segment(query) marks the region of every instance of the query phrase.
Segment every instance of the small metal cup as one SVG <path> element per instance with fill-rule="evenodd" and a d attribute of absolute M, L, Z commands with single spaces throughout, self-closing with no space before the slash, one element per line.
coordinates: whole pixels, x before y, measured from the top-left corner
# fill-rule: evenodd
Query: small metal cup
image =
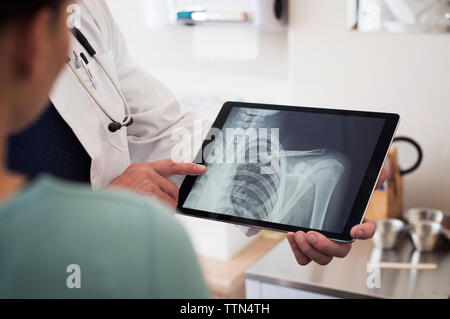
<path fill-rule="evenodd" d="M 443 220 L 444 216 L 443 212 L 439 210 L 430 208 L 413 208 L 408 210 L 405 214 L 405 217 L 409 224 L 416 224 L 422 221 L 428 221 L 435 222 L 441 224 Z"/>
<path fill-rule="evenodd" d="M 403 229 L 404 229 L 404 224 L 401 220 L 395 219 L 383 219 L 375 222 L 376 230 L 374 235 L 372 239 L 373 239 L 374 245 L 383 249 L 391 249 L 395 248 L 397 244 Z"/>
<path fill-rule="evenodd" d="M 409 232 L 411 236 L 414 246 L 418 251 L 423 252 L 429 252 L 433 251 L 435 247 L 440 235 L 442 231 L 442 226 L 440 223 L 431 221 L 420 221 L 419 223 L 413 224 L 409 226 Z"/>

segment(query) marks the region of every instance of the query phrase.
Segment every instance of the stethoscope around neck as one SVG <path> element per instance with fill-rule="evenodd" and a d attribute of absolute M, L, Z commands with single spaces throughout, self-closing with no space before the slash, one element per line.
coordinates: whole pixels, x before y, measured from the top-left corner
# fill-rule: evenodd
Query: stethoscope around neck
<path fill-rule="evenodd" d="M 127 114 L 123 121 L 117 121 L 107 110 L 88 86 L 74 66 L 70 58 L 68 58 L 67 64 L 85 89 L 98 106 L 111 121 L 111 122 L 108 126 L 109 131 L 113 133 L 119 130 L 123 127 L 129 126 L 133 124 L 133 119 L 131 115 L 131 111 L 127 101 L 119 87 L 118 83 L 114 80 L 101 61 L 99 60 L 93 47 L 79 29 L 73 27 L 72 32 L 77 40 L 84 48 L 87 52 L 98 64 L 109 79 L 115 88 L 122 100 Z M 95 89 L 95 81 L 87 66 L 88 61 L 82 52 L 80 56 L 75 52 L 78 62 L 85 69 Z"/>

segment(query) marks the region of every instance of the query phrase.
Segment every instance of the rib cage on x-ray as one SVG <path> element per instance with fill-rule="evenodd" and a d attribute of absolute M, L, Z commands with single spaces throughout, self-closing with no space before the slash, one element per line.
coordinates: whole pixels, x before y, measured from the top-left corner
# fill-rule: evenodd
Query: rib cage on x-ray
<path fill-rule="evenodd" d="M 294 151 L 284 150 L 276 136 L 271 134 L 267 134 L 267 144 L 263 153 L 259 144 L 262 137 L 248 139 L 244 146 L 237 143 L 237 139 L 231 141 L 225 141 L 225 154 L 236 152 L 240 156 L 245 157 L 246 161 L 242 163 L 209 164 L 207 173 L 198 179 L 186 201 L 184 206 L 190 208 L 248 218 L 279 223 L 287 223 L 298 226 L 322 230 L 329 202 L 335 188 L 343 173 L 344 167 L 336 158 L 324 149 L 318 149 L 302 151 Z M 264 127 L 265 119 L 279 112 L 276 111 L 245 109 L 241 109 L 239 113 L 230 118 L 223 129 L 230 128 L 259 128 Z M 262 174 L 261 169 L 268 166 L 269 159 L 276 163 L 270 174 Z M 259 157 L 256 162 L 248 161 L 249 154 L 257 149 Z M 220 142 L 212 148 L 220 147 L 224 147 Z"/>

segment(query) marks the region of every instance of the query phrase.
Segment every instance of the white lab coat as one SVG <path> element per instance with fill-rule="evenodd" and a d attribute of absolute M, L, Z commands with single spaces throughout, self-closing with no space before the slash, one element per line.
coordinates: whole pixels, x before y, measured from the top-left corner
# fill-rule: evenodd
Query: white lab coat
<path fill-rule="evenodd" d="M 134 121 L 133 125 L 113 133 L 109 132 L 107 125 L 111 122 L 96 104 L 66 64 L 49 97 L 62 117 L 69 125 L 92 159 L 91 172 L 91 183 L 94 188 L 104 187 L 113 179 L 121 174 L 133 163 L 154 161 L 171 157 L 171 151 L 177 141 L 172 138 L 172 132 L 178 128 L 183 128 L 193 133 L 194 124 L 198 126 L 198 119 L 191 114 L 181 113 L 177 100 L 167 88 L 141 68 L 130 56 L 123 36 L 114 21 L 107 5 L 104 0 L 79 0 L 81 11 L 81 22 L 80 29 L 96 51 L 97 55 L 118 83 L 131 108 Z M 97 89 L 94 88 L 83 68 L 78 68 L 79 72 L 93 92 L 118 121 L 125 119 L 125 109 L 121 99 L 106 75 L 73 36 L 72 49 L 78 52 L 84 52 L 90 61 L 88 65 L 95 78 Z M 210 123 L 203 121 L 203 129 L 206 133 Z M 180 185 L 181 179 L 175 180 Z"/>

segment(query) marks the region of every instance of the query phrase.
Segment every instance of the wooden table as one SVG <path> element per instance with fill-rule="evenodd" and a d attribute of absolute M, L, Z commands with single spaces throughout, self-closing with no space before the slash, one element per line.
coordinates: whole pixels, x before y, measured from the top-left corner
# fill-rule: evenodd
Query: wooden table
<path fill-rule="evenodd" d="M 212 293 L 215 298 L 245 298 L 245 273 L 246 269 L 255 263 L 281 241 L 285 237 L 284 233 L 263 230 L 257 238 L 230 260 L 222 260 L 209 257 L 199 256 L 199 260 L 202 267 L 205 278 Z"/>

